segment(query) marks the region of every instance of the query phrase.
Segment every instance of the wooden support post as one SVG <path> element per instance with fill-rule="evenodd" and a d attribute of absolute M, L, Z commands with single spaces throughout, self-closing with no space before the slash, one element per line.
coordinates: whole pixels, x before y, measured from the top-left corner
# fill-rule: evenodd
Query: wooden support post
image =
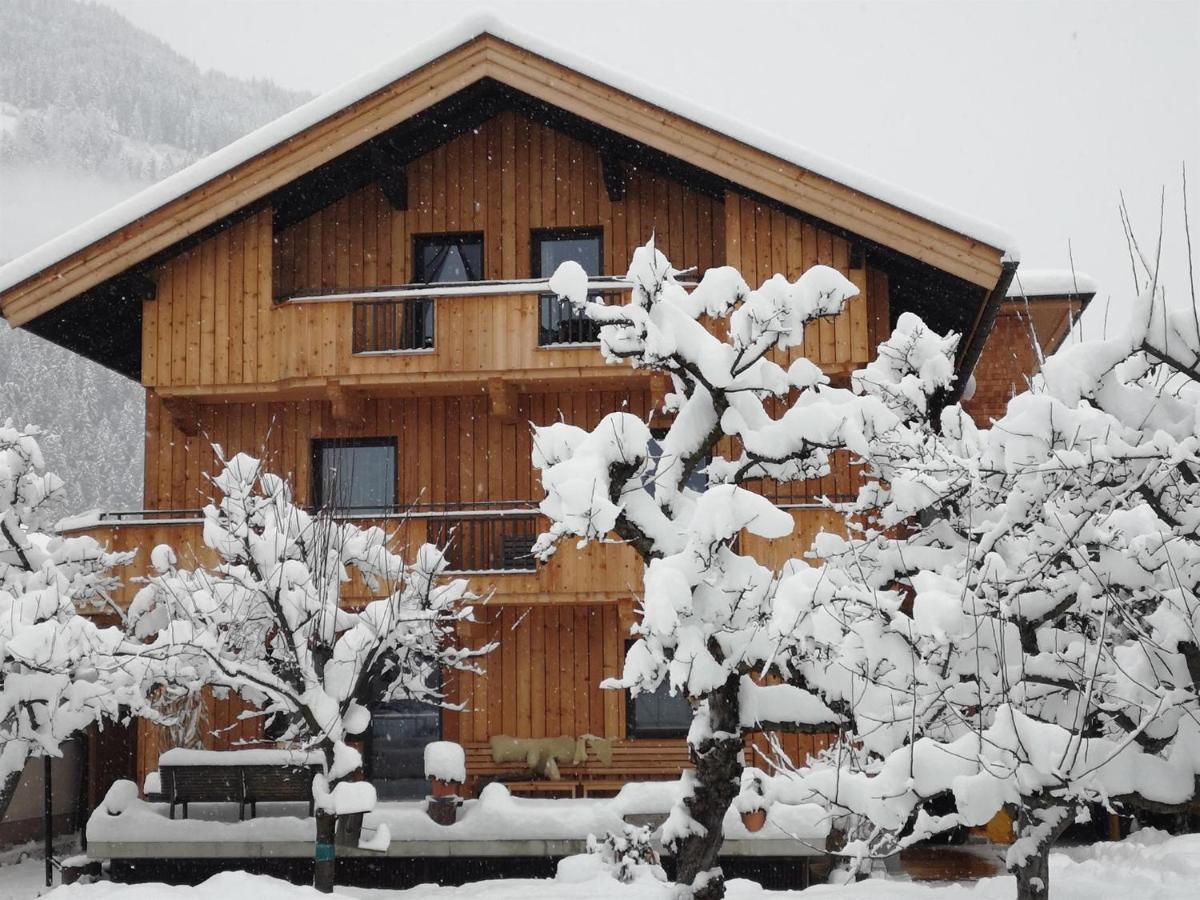
<path fill-rule="evenodd" d="M 650 387 L 650 408 L 656 412 L 661 412 L 666 399 L 666 395 L 673 391 L 673 382 L 671 376 L 664 372 L 656 372 L 651 376 Z"/>
<path fill-rule="evenodd" d="M 53 852 L 53 804 L 52 781 L 52 760 L 49 754 L 43 755 L 44 776 L 44 842 L 45 864 L 45 886 L 49 888 L 53 886 L 53 869 L 54 865 Z"/>
<path fill-rule="evenodd" d="M 191 399 L 178 397 L 163 398 L 163 407 L 171 418 L 176 428 L 186 436 L 192 437 L 199 434 L 201 426 L 201 405 Z"/>
<path fill-rule="evenodd" d="M 518 393 L 515 385 L 501 378 L 492 378 L 488 382 L 489 414 L 502 422 L 516 422 L 518 417 Z"/>
<path fill-rule="evenodd" d="M 628 179 L 624 162 L 612 152 L 607 151 L 601 153 L 601 160 L 602 178 L 610 201 L 615 202 L 625 200 Z"/>
<path fill-rule="evenodd" d="M 336 873 L 336 817 L 331 813 L 319 809 L 316 814 L 316 832 L 314 862 L 314 888 L 321 893 L 333 893 Z"/>
<path fill-rule="evenodd" d="M 365 420 L 365 399 L 362 394 L 341 384 L 336 380 L 329 383 L 328 394 L 333 417 L 336 421 L 349 424 L 360 423 Z"/>

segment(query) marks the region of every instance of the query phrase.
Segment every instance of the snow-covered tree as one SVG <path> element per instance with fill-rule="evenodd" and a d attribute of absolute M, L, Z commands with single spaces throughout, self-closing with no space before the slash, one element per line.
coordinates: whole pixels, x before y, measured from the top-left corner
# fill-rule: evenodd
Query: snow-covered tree
<path fill-rule="evenodd" d="M 942 342 L 917 371 L 899 364 L 892 376 L 894 390 L 834 389 L 815 363 L 801 357 L 784 369 L 770 354 L 803 345 L 805 325 L 839 314 L 858 289 L 836 270 L 816 265 L 793 283 L 778 275 L 752 291 L 732 267 L 711 268 L 690 293 L 652 241 L 635 252 L 627 278 L 634 283 L 630 302 L 611 306 L 588 296 L 586 274 L 574 263 L 563 263 L 550 285 L 601 325 L 601 350 L 607 359 L 669 374 L 674 386 L 663 411 L 671 416 L 666 434 L 652 446 L 650 425 L 630 413 L 610 413 L 590 432 L 563 422 L 536 429 L 534 456 L 547 495 L 540 507 L 552 524 L 533 549 L 544 560 L 569 536 L 584 542 L 616 539 L 634 546 L 645 562 L 642 613 L 622 676 L 605 686 L 653 692 L 664 680 L 689 698 L 695 713 L 687 741 L 695 772 L 685 774 L 685 795 L 664 826 L 664 840 L 675 853 L 678 882 L 700 898 L 721 898 L 725 885 L 718 863 L 724 817 L 740 788 L 744 733 L 766 721 L 817 733 L 837 731 L 845 719 L 778 665 L 778 640 L 770 631 L 780 575 L 738 550 L 737 537 L 743 531 L 769 539 L 787 538 L 794 526 L 793 516 L 744 484 L 765 479 L 786 482 L 820 477 L 829 471 L 830 454 L 842 449 L 864 459 L 880 454 L 876 448 L 919 443 L 923 438 L 906 391 L 948 385 L 954 368 Z M 759 686 L 755 676 L 780 675 L 792 683 Z M 806 565 L 799 561 L 785 567 L 784 575 Z M 705 490 L 691 488 L 701 476 Z"/>
<path fill-rule="evenodd" d="M 1016 817 L 1017 839 L 1007 857 L 1022 900 L 1049 896 L 1049 849 L 1083 806 L 1177 808 L 1194 800 L 1200 767 L 1197 685 L 1200 677 L 1200 454 L 1200 382 L 1194 364 L 1200 355 L 1197 320 L 1188 310 L 1168 317 L 1155 303 L 1151 285 L 1139 301 L 1131 325 L 1117 338 L 1068 346 L 1045 363 L 1031 390 L 1012 399 L 1004 417 L 981 432 L 957 406 L 944 410 L 924 444 L 899 445 L 847 510 L 864 527 L 851 540 L 828 534 L 817 544 L 823 567 L 798 571 L 781 583 L 773 630 L 785 661 L 824 702 L 845 713 L 849 726 L 833 751 L 772 782 L 770 793 L 789 802 L 819 802 L 859 818 L 857 853 L 889 852 L 950 826 L 983 824 L 1005 807 Z M 952 796 L 954 813 L 932 816 L 928 804 Z"/>
<path fill-rule="evenodd" d="M 100 629 L 76 611 L 76 605 L 107 604 L 109 593 L 117 582 L 113 569 L 128 562 L 133 554 L 110 553 L 90 537 L 62 538 L 51 533 L 60 514 L 63 485 L 58 476 L 46 471 L 35 428 L 15 428 L 10 421 L 0 425 L 0 818 L 11 800 L 26 761 L 32 756 L 60 755 L 60 743 L 92 723 L 119 715 L 122 704 L 138 707 L 136 669 L 112 665 L 112 657 L 124 640 L 119 628 Z"/>
<path fill-rule="evenodd" d="M 136 634 L 149 640 L 143 653 L 164 663 L 173 678 L 235 690 L 278 723 L 280 740 L 323 753 L 327 772 L 313 785 L 318 807 L 317 887 L 332 890 L 332 845 L 336 814 L 368 810 L 375 800 L 370 786 L 345 780 L 362 765 L 360 755 L 347 741 L 368 729 L 371 706 L 401 698 L 444 703 L 438 680 L 430 677 L 436 669 L 475 671 L 473 660 L 491 648 L 463 648 L 456 643 L 457 624 L 473 619 L 466 580 L 443 581 L 440 576 L 447 565 L 441 551 L 429 544 L 419 547 L 411 564 L 391 549 L 384 530 L 336 520 L 331 509 L 311 514 L 296 505 L 286 481 L 263 471 L 259 461 L 240 453 L 224 463 L 222 472 L 211 481 L 222 496 L 204 509 L 204 542 L 221 561 L 214 567 L 179 568 L 176 552 L 162 544 L 152 552 L 156 572 L 131 605 L 129 620 Z M 342 606 L 343 588 L 357 574 L 377 598 L 356 611 Z"/>

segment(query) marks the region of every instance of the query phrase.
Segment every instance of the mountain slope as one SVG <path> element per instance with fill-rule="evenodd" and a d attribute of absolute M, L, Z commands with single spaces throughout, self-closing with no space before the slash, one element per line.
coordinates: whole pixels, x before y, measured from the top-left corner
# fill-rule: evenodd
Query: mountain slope
<path fill-rule="evenodd" d="M 66 0 L 3 0 L 0 4 L 0 262 L 11 259 L 306 100 L 308 96 L 284 90 L 269 82 L 240 80 L 204 71 L 109 8 Z M 49 463 L 68 483 L 68 508 L 135 509 L 141 507 L 144 403 L 142 387 L 0 321 L 0 418 L 42 425 L 50 434 L 43 444 Z"/>
<path fill-rule="evenodd" d="M 160 40 L 138 29 L 110 8 L 67 0 L 6 0 L 0 7 L 0 157 L 5 162 L 54 161 L 104 175 L 158 179 L 304 102 L 308 95 L 284 90 L 265 80 L 239 80 L 214 71 L 204 72 Z"/>

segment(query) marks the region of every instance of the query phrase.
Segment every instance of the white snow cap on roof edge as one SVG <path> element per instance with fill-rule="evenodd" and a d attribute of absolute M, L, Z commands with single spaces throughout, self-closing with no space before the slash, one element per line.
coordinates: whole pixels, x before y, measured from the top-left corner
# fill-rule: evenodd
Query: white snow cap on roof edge
<path fill-rule="evenodd" d="M 472 13 L 460 23 L 394 59 L 314 99 L 0 267 L 0 292 L 8 289 L 65 258 L 227 172 L 480 35 L 487 33 L 709 128 L 896 207 L 1005 252 L 1007 259 L 1018 259 L 1015 243 L 1007 233 L 992 225 L 958 213 L 857 170 L 788 143 L 742 123 L 676 97 L 513 28 L 489 13 Z"/>
<path fill-rule="evenodd" d="M 1046 270 L 1018 268 L 1007 291 L 1007 298 L 1034 297 L 1057 297 L 1087 295 L 1094 295 L 1098 290 L 1098 284 L 1086 274 L 1070 270 Z"/>

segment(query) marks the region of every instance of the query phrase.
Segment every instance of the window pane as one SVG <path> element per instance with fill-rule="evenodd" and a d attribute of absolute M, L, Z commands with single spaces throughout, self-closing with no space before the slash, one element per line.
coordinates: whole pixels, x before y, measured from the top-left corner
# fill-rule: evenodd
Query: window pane
<path fill-rule="evenodd" d="M 654 693 L 639 693 L 633 701 L 634 732 L 646 735 L 678 735 L 685 734 L 690 726 L 693 716 L 690 704 L 681 692 L 671 696 L 668 683 L 664 681 Z"/>
<path fill-rule="evenodd" d="M 580 264 L 589 276 L 597 276 L 601 274 L 600 252 L 600 236 L 591 236 L 553 237 L 543 237 L 539 239 L 540 249 L 540 270 L 537 277 L 549 277 L 554 273 L 560 264 L 566 261 L 574 261 Z"/>
<path fill-rule="evenodd" d="M 599 233 L 589 233 L 535 234 L 535 277 L 548 277 L 554 274 L 559 265 L 566 261 L 574 261 L 580 264 L 589 276 L 601 275 L 601 241 Z M 561 344 L 587 343 L 599 341 L 599 324 L 590 320 L 581 311 L 576 311 L 569 302 L 548 294 L 541 296 L 539 304 L 539 346 Z"/>
<path fill-rule="evenodd" d="M 332 443 L 318 446 L 319 487 L 318 505 L 331 507 L 336 511 L 346 511 L 365 515 L 389 513 L 395 506 L 395 491 L 396 479 L 395 460 L 396 452 L 394 444 L 389 442 L 384 444 L 350 445 Z"/>
<path fill-rule="evenodd" d="M 643 487 L 651 496 L 655 496 L 656 480 L 660 476 L 659 465 L 662 454 L 661 441 L 665 436 L 665 431 L 660 431 L 652 435 L 647 445 L 647 454 L 651 461 L 651 468 L 643 477 Z M 684 483 L 684 487 L 696 492 L 701 493 L 707 490 L 708 482 L 707 475 L 704 470 L 711 458 L 707 457 L 691 474 Z M 668 474 L 664 471 L 662 477 Z"/>
<path fill-rule="evenodd" d="M 426 283 L 460 282 L 480 280 L 482 269 L 482 237 L 473 235 L 457 235 L 444 237 L 422 237 L 417 239 L 417 261 L 416 280 Z"/>

